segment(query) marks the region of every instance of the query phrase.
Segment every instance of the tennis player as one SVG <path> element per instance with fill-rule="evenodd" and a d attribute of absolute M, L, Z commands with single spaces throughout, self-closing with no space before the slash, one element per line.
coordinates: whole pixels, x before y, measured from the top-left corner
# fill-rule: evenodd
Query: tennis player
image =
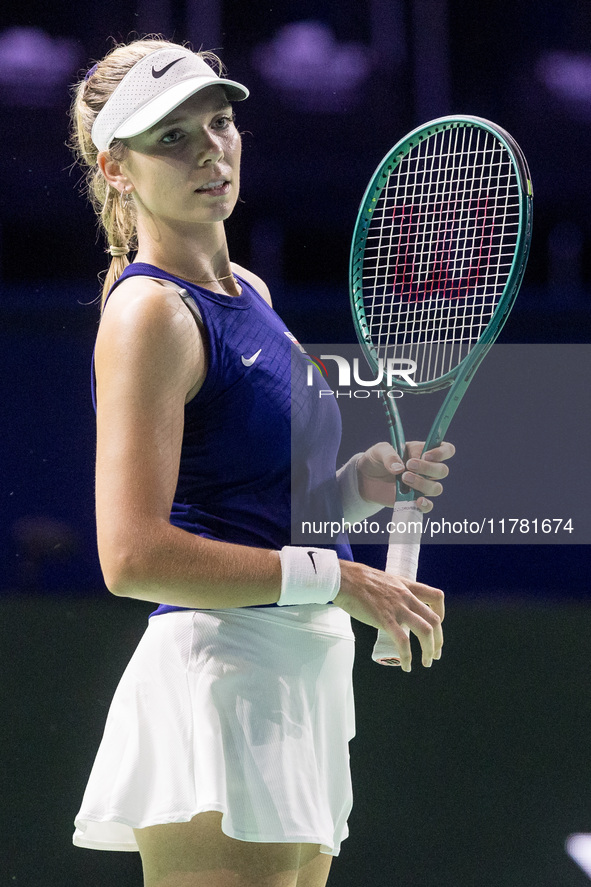
<path fill-rule="evenodd" d="M 378 444 L 334 473 L 341 428 L 337 408 L 308 387 L 291 403 L 293 337 L 271 307 L 269 290 L 256 275 L 230 261 L 224 226 L 238 199 L 241 143 L 230 103 L 245 100 L 248 89 L 215 73 L 216 57 L 152 38 L 116 47 L 77 85 L 73 110 L 73 137 L 111 253 L 94 359 L 98 435 L 96 497 L 99 554 L 105 582 L 113 594 L 153 602 L 158 606 L 116 692 L 76 824 L 74 844 L 87 848 L 140 851 L 147 887 L 322 887 L 344 837 L 352 799 L 347 746 L 354 732 L 351 678 L 354 645 L 349 615 L 388 631 L 401 649 L 403 669 L 410 670 L 410 649 L 403 625 L 419 638 L 424 666 L 441 655 L 443 594 L 435 588 L 399 579 L 352 561 L 347 542 L 318 548 L 290 546 L 292 424 L 303 448 L 294 447 L 293 462 L 307 491 L 338 489 L 346 516 L 369 514 L 391 501 L 397 474 L 422 494 L 419 505 L 429 511 L 454 449 L 447 443 L 419 459 L 420 444 L 406 454 L 406 466 L 388 444 Z M 324 442 L 312 449 L 310 437 Z"/>

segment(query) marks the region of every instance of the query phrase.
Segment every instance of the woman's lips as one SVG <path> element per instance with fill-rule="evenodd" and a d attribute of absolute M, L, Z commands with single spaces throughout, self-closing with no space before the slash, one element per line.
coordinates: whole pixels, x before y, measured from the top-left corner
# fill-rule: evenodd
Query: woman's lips
<path fill-rule="evenodd" d="M 207 194 L 213 196 L 223 196 L 229 192 L 230 188 L 230 182 L 226 181 L 216 181 L 196 190 L 196 193 L 203 194 Z"/>

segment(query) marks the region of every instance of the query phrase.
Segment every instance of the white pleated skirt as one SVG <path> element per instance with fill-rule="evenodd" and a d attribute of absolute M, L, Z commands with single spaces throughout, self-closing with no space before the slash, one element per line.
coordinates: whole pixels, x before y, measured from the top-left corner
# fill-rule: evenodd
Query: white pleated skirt
<path fill-rule="evenodd" d="M 341 841 L 348 835 L 347 820 L 352 804 L 348 743 L 354 734 L 352 679 L 354 639 L 348 614 L 334 606 L 309 605 L 300 607 L 171 612 L 153 617 L 116 690 L 102 739 L 75 824 L 74 845 L 105 850 L 138 850 L 132 829 L 173 822 L 183 822 L 204 811 L 221 811 L 223 833 L 236 839 L 255 842 L 299 842 L 320 844 L 322 852 L 338 856 Z"/>

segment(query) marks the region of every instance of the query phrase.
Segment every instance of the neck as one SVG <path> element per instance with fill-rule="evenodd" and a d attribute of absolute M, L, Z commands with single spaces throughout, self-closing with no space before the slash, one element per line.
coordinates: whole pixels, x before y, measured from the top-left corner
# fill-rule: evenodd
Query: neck
<path fill-rule="evenodd" d="M 189 282 L 202 282 L 209 289 L 238 296 L 240 289 L 233 276 L 223 222 L 207 225 L 191 226 L 184 230 L 177 225 L 173 229 L 159 222 L 157 233 L 151 230 L 152 226 L 144 225 L 138 219 L 138 242 L 139 246 L 135 261 L 151 264 Z"/>

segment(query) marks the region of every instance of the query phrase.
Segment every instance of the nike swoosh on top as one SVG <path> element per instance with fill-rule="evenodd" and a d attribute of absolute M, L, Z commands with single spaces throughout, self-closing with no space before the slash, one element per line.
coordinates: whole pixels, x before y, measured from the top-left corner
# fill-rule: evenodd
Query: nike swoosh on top
<path fill-rule="evenodd" d="M 241 360 L 244 366 L 248 367 L 252 366 L 258 357 L 261 353 L 262 349 L 260 349 L 248 359 L 243 355 L 241 355 Z"/>
<path fill-rule="evenodd" d="M 173 65 L 182 60 L 182 58 L 177 58 L 179 59 L 174 60 L 163 68 L 157 71 L 152 66 L 152 76 L 155 78 L 159 78 L 163 76 Z"/>

